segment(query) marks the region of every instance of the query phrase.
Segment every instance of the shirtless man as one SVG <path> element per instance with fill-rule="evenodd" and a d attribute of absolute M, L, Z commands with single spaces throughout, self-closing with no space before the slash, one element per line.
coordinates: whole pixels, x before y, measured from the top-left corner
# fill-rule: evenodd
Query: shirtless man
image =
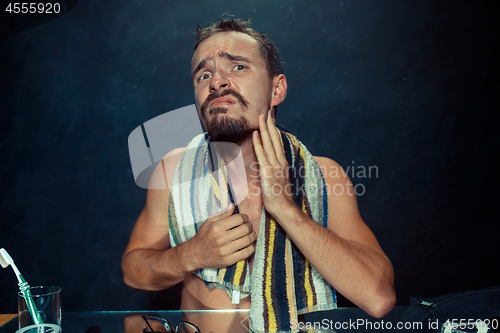
<path fill-rule="evenodd" d="M 286 169 L 287 165 L 274 122 L 277 105 L 283 102 L 287 92 L 286 78 L 263 52 L 262 40 L 255 37 L 258 33 L 248 28 L 246 22 L 236 19 L 216 22 L 221 29 L 205 29 L 204 36 L 197 46 L 192 59 L 192 74 L 197 109 L 201 120 L 210 135 L 222 141 L 232 141 L 239 145 L 243 157 L 248 181 L 255 181 L 248 188 L 248 195 L 238 206 L 240 214 L 234 214 L 234 205 L 224 212 L 205 221 L 193 238 L 175 247 L 170 247 L 168 221 L 169 190 L 148 190 L 146 204 L 136 223 L 122 261 L 125 283 L 133 288 L 147 290 L 162 290 L 182 282 L 181 310 L 230 309 L 234 307 L 227 292 L 221 289 L 209 290 L 201 279 L 192 273 L 198 269 L 227 267 L 252 255 L 259 228 L 262 205 L 273 216 L 311 264 L 336 290 L 372 316 L 383 317 L 393 308 L 396 299 L 393 284 L 393 267 L 359 213 L 352 185 L 344 172 L 337 177 L 324 176 L 327 188 L 344 187 L 342 194 L 328 193 L 328 229 L 309 219 L 295 204 L 291 196 L 285 190 L 277 195 L 268 190 L 274 187 L 285 188 L 289 179 L 277 176 L 277 171 Z M 323 170 L 341 169 L 339 165 L 328 157 L 314 157 Z M 250 297 L 246 297 L 235 307 L 250 308 Z M 216 96 L 226 90 L 232 90 L 230 95 L 213 99 L 208 96 Z M 242 27 L 251 33 L 237 31 Z M 259 172 L 266 169 L 273 172 Z M 256 162 L 260 169 L 254 167 Z"/>

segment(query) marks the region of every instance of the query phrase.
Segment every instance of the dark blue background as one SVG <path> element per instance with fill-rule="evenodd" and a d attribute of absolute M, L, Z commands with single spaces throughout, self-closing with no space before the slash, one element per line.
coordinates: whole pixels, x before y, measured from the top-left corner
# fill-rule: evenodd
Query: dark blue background
<path fill-rule="evenodd" d="M 289 88 L 288 96 L 278 113 L 278 121 L 294 132 L 315 154 L 332 158 L 344 167 L 377 166 L 379 177 L 352 177 L 353 183 L 364 185 L 365 193 L 357 198 L 361 214 L 394 264 L 399 305 L 408 305 L 408 296 L 431 296 L 500 284 L 498 257 L 499 213 L 498 206 L 499 82 L 498 13 L 497 1 L 398 1 L 394 0 L 288 1 L 237 1 L 81 0 L 72 10 L 54 20 L 13 34 L 3 10 L 1 15 L 0 142 L 0 247 L 6 247 L 30 285 L 53 284 L 63 287 L 63 310 L 114 310 L 173 309 L 178 306 L 179 288 L 158 292 L 134 291 L 123 284 L 120 261 L 134 223 L 144 205 L 146 191 L 135 185 L 129 160 L 127 139 L 130 132 L 144 122 L 166 112 L 195 103 L 189 73 L 196 24 L 205 26 L 227 11 L 239 18 L 252 18 L 257 30 L 266 32 L 282 51 Z M 0 314 L 17 312 L 17 282 L 10 268 L 0 271 Z M 341 298 L 340 305 L 350 304 Z"/>

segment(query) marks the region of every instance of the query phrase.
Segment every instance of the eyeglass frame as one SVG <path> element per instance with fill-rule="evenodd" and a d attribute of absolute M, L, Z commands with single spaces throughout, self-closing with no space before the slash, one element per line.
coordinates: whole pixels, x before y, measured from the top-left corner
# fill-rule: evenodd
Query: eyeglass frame
<path fill-rule="evenodd" d="M 184 321 L 179 321 L 174 331 L 173 329 L 173 327 L 168 320 L 168 319 L 162 316 L 158 315 L 142 315 L 142 317 L 145 322 L 147 327 L 142 330 L 143 333 L 157 333 L 151 326 L 149 322 L 148 323 L 148 318 L 153 319 L 160 321 L 164 321 L 163 325 L 165 326 L 165 322 L 170 327 L 170 331 L 173 331 L 172 333 L 178 333 L 179 328 L 179 324 L 184 323 L 196 329 L 196 333 L 201 333 L 200 329 L 194 324 L 190 322 Z"/>

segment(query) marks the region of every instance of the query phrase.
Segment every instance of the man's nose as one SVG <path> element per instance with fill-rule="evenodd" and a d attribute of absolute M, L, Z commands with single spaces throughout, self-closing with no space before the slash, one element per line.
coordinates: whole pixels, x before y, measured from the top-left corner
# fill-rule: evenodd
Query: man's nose
<path fill-rule="evenodd" d="M 211 93 L 212 92 L 218 91 L 220 90 L 229 88 L 231 85 L 230 81 L 227 78 L 220 74 L 216 72 L 213 76 L 211 80 L 209 88 Z"/>

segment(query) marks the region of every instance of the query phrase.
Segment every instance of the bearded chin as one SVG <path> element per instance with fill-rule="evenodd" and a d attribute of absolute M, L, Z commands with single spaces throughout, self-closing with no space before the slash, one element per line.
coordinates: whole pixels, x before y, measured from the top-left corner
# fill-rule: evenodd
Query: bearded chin
<path fill-rule="evenodd" d="M 212 119 L 208 125 L 207 131 L 211 140 L 215 142 L 224 142 L 237 143 L 242 141 L 246 139 L 252 135 L 253 130 L 251 130 L 247 120 L 245 118 L 241 117 L 237 119 L 234 119 L 223 114 L 217 116 Z"/>

